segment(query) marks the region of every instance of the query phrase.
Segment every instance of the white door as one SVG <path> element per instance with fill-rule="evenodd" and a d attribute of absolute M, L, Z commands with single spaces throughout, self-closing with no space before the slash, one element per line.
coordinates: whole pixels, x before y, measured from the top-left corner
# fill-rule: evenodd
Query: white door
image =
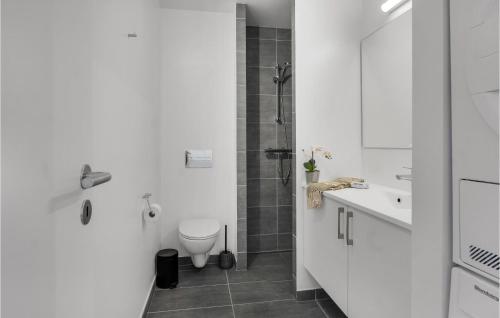
<path fill-rule="evenodd" d="M 352 239 L 352 243 L 349 247 L 349 281 L 348 298 L 349 318 L 410 318 L 410 293 L 411 289 L 410 282 L 410 247 L 410 231 L 362 212 L 349 209 L 352 214 L 348 219 L 349 225 L 349 235 L 348 239 Z"/>
<path fill-rule="evenodd" d="M 347 249 L 345 243 L 345 215 L 348 209 L 329 199 L 324 199 L 322 208 L 318 209 L 305 209 L 304 224 L 304 264 L 307 269 L 321 286 L 344 312 L 347 313 Z"/>

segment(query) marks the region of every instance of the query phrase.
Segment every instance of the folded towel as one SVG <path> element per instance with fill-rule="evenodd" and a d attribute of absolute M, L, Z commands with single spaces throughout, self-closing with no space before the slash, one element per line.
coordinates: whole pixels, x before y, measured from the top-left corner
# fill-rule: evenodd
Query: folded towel
<path fill-rule="evenodd" d="M 332 181 L 329 181 L 309 184 L 307 189 L 308 203 L 308 208 L 320 208 L 322 203 L 322 192 L 330 190 L 338 190 L 351 187 L 352 182 L 364 182 L 364 179 L 349 177 L 341 177 L 343 178 L 338 178 Z"/>

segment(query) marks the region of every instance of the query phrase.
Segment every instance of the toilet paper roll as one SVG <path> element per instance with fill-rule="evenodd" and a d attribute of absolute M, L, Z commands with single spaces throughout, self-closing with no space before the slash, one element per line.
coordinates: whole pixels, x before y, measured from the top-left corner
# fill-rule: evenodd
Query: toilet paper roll
<path fill-rule="evenodd" d="M 144 220 L 148 223 L 156 223 L 160 218 L 162 211 L 161 206 L 158 204 L 151 204 L 151 210 L 146 207 L 144 211 L 143 212 L 143 216 Z"/>

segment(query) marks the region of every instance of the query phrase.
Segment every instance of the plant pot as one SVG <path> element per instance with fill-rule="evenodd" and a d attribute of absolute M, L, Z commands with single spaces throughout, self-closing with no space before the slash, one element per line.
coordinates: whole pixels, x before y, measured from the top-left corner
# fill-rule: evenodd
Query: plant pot
<path fill-rule="evenodd" d="M 311 171 L 306 171 L 306 182 L 307 184 L 312 183 L 317 183 L 319 180 L 319 176 L 320 172 L 321 171 L 317 170 L 315 171 L 309 172 Z"/>

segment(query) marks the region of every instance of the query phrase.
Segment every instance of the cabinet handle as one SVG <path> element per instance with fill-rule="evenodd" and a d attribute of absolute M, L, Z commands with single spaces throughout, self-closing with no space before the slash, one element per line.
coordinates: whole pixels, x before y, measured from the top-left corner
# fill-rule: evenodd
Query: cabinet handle
<path fill-rule="evenodd" d="M 347 213 L 346 228 L 346 239 L 347 245 L 353 245 L 353 239 L 350 238 L 350 229 L 349 231 L 350 225 L 350 219 L 354 218 L 353 217 L 353 213 L 352 211 L 348 211 Z"/>
<path fill-rule="evenodd" d="M 339 207 L 338 210 L 338 239 L 340 240 L 344 239 L 344 233 L 341 233 L 341 215 L 345 214 L 344 213 L 344 209 L 343 207 Z"/>

